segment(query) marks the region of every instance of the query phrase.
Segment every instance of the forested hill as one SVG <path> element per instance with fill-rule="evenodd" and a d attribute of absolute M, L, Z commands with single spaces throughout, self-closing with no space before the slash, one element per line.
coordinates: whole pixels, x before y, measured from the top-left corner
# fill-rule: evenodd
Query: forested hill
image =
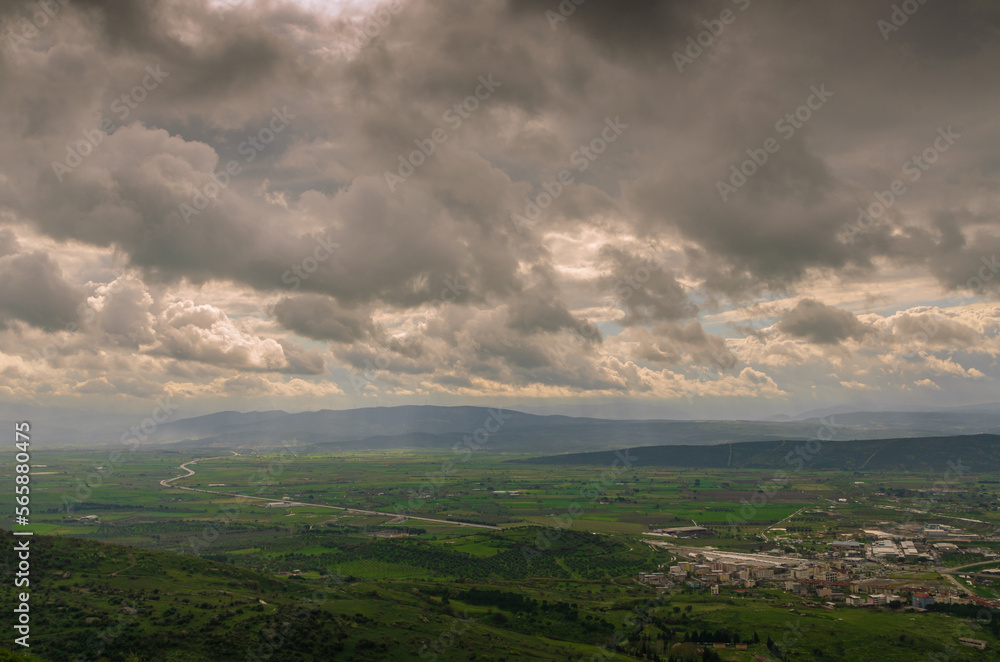
<path fill-rule="evenodd" d="M 657 466 L 715 468 L 839 470 L 944 472 L 959 465 L 972 472 L 1000 471 L 1000 435 L 982 434 L 980 435 L 840 441 L 771 441 L 731 443 L 707 446 L 681 445 L 636 447 L 627 450 L 628 460 L 633 466 Z M 624 451 L 594 452 L 565 454 L 525 460 L 534 464 L 620 466 Z"/>

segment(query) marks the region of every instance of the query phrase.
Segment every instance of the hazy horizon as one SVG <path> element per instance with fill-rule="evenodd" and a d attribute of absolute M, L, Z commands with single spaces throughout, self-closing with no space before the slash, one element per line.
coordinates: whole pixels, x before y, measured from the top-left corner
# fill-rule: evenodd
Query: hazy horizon
<path fill-rule="evenodd" d="M 883 410 L 969 405 L 990 400 L 1000 374 L 995 145 L 1000 136 L 990 80 L 1000 55 L 990 32 L 1000 10 L 978 2 L 928 3 L 902 21 L 887 2 L 786 7 L 767 2 L 580 4 L 571 10 L 518 0 L 315 3 L 180 1 L 135 3 L 106 15 L 68 3 L 34 32 L 21 29 L 32 3 L 8 2 L 0 12 L 7 27 L 0 69 L 5 81 L 0 177 L 0 401 L 18 405 L 143 414 L 164 396 L 179 404 L 178 417 L 222 410 L 306 410 L 411 404 L 484 405 L 693 418 L 764 418 L 832 407 Z"/>

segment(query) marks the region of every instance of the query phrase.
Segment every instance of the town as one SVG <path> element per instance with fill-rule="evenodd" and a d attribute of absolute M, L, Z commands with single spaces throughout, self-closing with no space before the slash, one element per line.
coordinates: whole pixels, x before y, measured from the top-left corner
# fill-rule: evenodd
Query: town
<path fill-rule="evenodd" d="M 709 547 L 693 547 L 666 541 L 661 538 L 689 539 L 715 536 L 709 528 L 697 526 L 660 528 L 652 532 L 657 538 L 643 541 L 649 546 L 667 551 L 676 556 L 677 563 L 660 565 L 655 572 L 640 572 L 636 579 L 640 584 L 665 591 L 681 588 L 706 591 L 712 596 L 747 597 L 759 591 L 777 591 L 814 601 L 788 602 L 789 611 L 796 612 L 795 607 L 832 610 L 851 608 L 926 611 L 934 605 L 972 605 L 992 610 L 1000 608 L 1000 601 L 978 596 L 967 584 L 1000 578 L 1000 568 L 976 568 L 1000 559 L 1000 554 L 990 549 L 969 545 L 982 537 L 945 523 L 899 524 L 892 533 L 877 529 L 862 529 L 855 538 L 828 541 L 826 551 L 796 552 L 788 545 L 758 553 L 731 552 Z M 961 567 L 972 567 L 967 571 L 943 567 L 944 556 L 956 553 L 980 559 Z M 890 577 L 902 571 L 923 571 L 936 570 L 936 578 L 917 581 Z M 963 636 L 959 644 L 985 651 L 988 642 Z M 774 539 L 777 544 L 787 545 L 791 539 L 780 536 Z M 890 522 L 881 522 L 887 529 L 894 525 Z M 989 542 L 1000 540 L 992 535 Z"/>

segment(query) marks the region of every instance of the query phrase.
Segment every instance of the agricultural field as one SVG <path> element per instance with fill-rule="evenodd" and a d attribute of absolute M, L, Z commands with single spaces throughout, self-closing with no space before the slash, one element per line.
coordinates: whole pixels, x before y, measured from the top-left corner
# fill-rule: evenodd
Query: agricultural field
<path fill-rule="evenodd" d="M 862 530 L 952 521 L 983 537 L 974 554 L 966 544 L 936 564 L 906 563 L 871 572 L 885 582 L 949 585 L 942 568 L 971 564 L 970 573 L 996 566 L 981 555 L 1000 546 L 987 538 L 997 523 L 998 486 L 988 475 L 963 477 L 962 489 L 933 490 L 934 475 L 797 471 L 777 481 L 774 471 L 632 467 L 554 466 L 525 462 L 526 457 L 483 453 L 463 463 L 448 453 L 401 451 L 364 453 L 253 452 L 184 455 L 161 450 L 129 453 L 112 465 L 106 453 L 52 450 L 37 453 L 44 472 L 33 480 L 33 523 L 43 542 L 44 597 L 36 654 L 59 661 L 109 628 L 118 633 L 100 654 L 105 660 L 181 661 L 224 648 L 242 655 L 274 638 L 277 619 L 288 621 L 300 597 L 318 586 L 336 588 L 310 618 L 312 637 L 286 639 L 270 660 L 322 660 L 321 650 L 344 651 L 346 659 L 537 660 L 692 659 L 751 660 L 755 654 L 786 660 L 909 659 L 946 648 L 967 621 L 951 613 L 820 608 L 815 599 L 770 588 L 750 591 L 726 585 L 714 596 L 701 587 L 678 583 L 666 590 L 637 583 L 638 572 L 660 572 L 678 560 L 678 549 L 825 555 L 832 540 L 864 537 Z M 999 596 L 994 582 L 973 574 L 953 580 L 985 599 Z M 697 537 L 664 537 L 660 528 L 705 527 Z M 175 629 L 207 635 L 185 645 L 167 637 Z M 953 650 L 952 660 L 983 659 L 965 648 Z M 976 636 L 1000 647 L 996 633 L 988 627 Z"/>

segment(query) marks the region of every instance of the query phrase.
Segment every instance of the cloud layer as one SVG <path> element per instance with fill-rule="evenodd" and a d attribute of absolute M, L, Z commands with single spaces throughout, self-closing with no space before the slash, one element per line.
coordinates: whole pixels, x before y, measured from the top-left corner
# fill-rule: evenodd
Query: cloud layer
<path fill-rule="evenodd" d="M 349 406 L 368 403 L 648 399 L 704 417 L 792 411 L 848 401 L 891 406 L 983 402 L 997 376 L 998 172 L 995 72 L 1000 9 L 982 2 L 926 3 L 903 22 L 888 2 L 783 3 L 748 0 L 583 3 L 434 0 L 346 4 L 339 11 L 275 0 L 223 5 L 196 0 L 73 1 L 39 18 L 37 3 L 18 0 L 0 7 L 0 224 L 0 392 L 4 398 L 82 404 L 168 393 L 207 404 L 235 397 L 235 408 Z"/>

